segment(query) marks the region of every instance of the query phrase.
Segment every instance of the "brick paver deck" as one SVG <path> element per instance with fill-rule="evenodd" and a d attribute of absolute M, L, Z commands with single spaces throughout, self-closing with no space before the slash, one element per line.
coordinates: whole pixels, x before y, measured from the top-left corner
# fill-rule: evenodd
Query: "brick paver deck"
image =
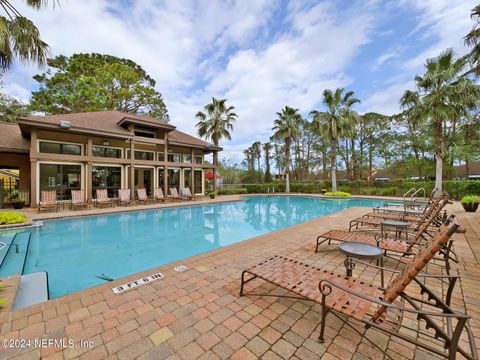
<path fill-rule="evenodd" d="M 370 329 L 365 336 L 361 336 L 332 316 L 327 317 L 326 340 L 324 344 L 318 343 L 319 306 L 306 301 L 274 297 L 238 296 L 240 271 L 274 254 L 287 255 L 326 269 L 338 269 L 343 272 L 343 256 L 337 251 L 315 254 L 315 236 L 321 232 L 336 228 L 346 228 L 350 219 L 365 213 L 366 208 L 353 208 L 194 257 L 50 301 L 14 313 L 0 313 L 1 339 L 68 339 L 76 341 L 76 347 L 65 346 L 10 348 L 0 348 L 0 359 L 70 359 L 74 358 L 87 359 L 257 359 L 323 359 L 408 358 L 429 359 L 434 357 L 410 344 Z M 470 323 L 477 335 L 477 348 L 480 343 L 480 215 L 464 213 L 459 204 L 454 204 L 451 210 L 459 215 L 459 221 L 467 227 L 467 234 L 456 234 L 455 250 L 460 256 L 460 264 L 454 266 L 462 277 L 452 302 L 457 309 L 468 312 L 472 317 Z M 165 278 L 136 288 L 120 295 L 114 295 L 110 288 L 158 271 L 164 272 Z M 259 281 L 258 285 L 265 291 L 280 291 Z M 187 265 L 188 271 L 176 272 L 172 269 L 180 264 Z M 80 340 L 89 341 L 92 347 L 79 347 Z M 374 347 L 371 342 L 375 343 L 382 351 Z"/>

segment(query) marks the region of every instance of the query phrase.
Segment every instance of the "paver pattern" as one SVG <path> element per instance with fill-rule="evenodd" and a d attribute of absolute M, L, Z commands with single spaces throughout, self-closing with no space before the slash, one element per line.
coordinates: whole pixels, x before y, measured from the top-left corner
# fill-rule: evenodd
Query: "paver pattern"
<path fill-rule="evenodd" d="M 335 228 L 347 228 L 349 220 L 366 212 L 367 208 L 352 208 L 347 210 L 161 267 L 14 312 L 0 312 L 0 339 L 70 339 L 75 341 L 77 347 L 62 346 L 14 348 L 0 348 L 0 359 L 179 359 L 364 359 L 368 358 L 419 359 L 432 359 L 432 355 L 410 344 L 370 329 L 362 336 L 333 316 L 327 317 L 326 340 L 322 345 L 317 341 L 320 306 L 307 301 L 274 297 L 238 296 L 241 271 L 274 254 L 286 255 L 326 269 L 344 272 L 343 257 L 338 251 L 314 253 L 316 234 Z M 455 234 L 455 249 L 461 261 L 453 267 L 462 277 L 455 291 L 452 303 L 456 309 L 468 312 L 472 317 L 470 323 L 477 335 L 476 344 L 480 348 L 480 215 L 462 212 L 460 204 L 456 203 L 449 209 L 458 214 L 460 222 L 467 228 L 466 234 Z M 115 296 L 110 288 L 158 271 L 164 272 L 165 278 Z M 247 285 L 247 291 L 258 285 L 257 291 L 270 291 L 276 295 L 284 292 L 260 281 Z M 379 276 L 364 269 L 354 269 L 354 275 Z M 175 272 L 173 268 L 181 264 L 189 268 L 183 272 Z M 92 347 L 79 347 L 79 340 L 88 341 Z M 365 332 L 360 324 L 352 323 L 359 330 Z"/>

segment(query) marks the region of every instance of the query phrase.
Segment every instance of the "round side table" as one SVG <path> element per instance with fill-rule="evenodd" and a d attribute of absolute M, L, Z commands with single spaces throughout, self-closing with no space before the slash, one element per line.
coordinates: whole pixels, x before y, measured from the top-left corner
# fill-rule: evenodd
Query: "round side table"
<path fill-rule="evenodd" d="M 383 250 L 375 246 L 365 243 L 361 243 L 345 242 L 338 245 L 339 250 L 347 256 L 344 263 L 346 270 L 346 276 L 351 278 L 354 265 L 351 259 L 354 258 L 368 260 L 376 260 L 378 265 L 383 266 Z M 384 275 L 382 270 L 381 272 L 381 285 L 383 288 L 384 282 Z"/>

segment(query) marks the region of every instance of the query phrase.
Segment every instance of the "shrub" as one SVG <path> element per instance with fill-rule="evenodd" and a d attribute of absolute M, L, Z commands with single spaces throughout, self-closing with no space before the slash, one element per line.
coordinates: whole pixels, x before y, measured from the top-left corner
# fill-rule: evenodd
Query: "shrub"
<path fill-rule="evenodd" d="M 219 189 L 218 194 L 223 195 L 228 195 L 241 194 L 245 194 L 247 193 L 247 189 L 243 188 L 232 188 L 228 189 Z"/>
<path fill-rule="evenodd" d="M 326 191 L 325 196 L 342 197 L 350 197 L 351 195 L 351 194 L 347 192 L 338 191 L 336 192 L 327 192 Z"/>
<path fill-rule="evenodd" d="M 278 192 L 284 192 L 285 190 L 285 184 L 248 184 L 250 185 L 246 185 L 246 192 L 249 193 L 267 193 L 268 191 L 273 192 L 271 191 Z"/>
<path fill-rule="evenodd" d="M 7 211 L 5 212 L 0 212 L 0 225 L 5 224 L 17 224 L 25 222 L 28 218 L 23 214 L 11 211 Z"/>
<path fill-rule="evenodd" d="M 461 199 L 461 203 L 468 204 L 480 203 L 480 197 L 475 195 L 466 195 Z"/>

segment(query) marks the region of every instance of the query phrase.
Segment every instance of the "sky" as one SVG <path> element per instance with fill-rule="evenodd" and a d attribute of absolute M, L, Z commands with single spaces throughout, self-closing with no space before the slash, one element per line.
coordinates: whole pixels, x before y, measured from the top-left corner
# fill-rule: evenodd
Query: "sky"
<path fill-rule="evenodd" d="M 414 75 L 423 73 L 426 58 L 435 57 L 448 48 L 453 48 L 458 56 L 467 53 L 462 39 L 473 25 L 469 15 L 476 1 L 440 0 L 279 1 L 275 0 L 168 0 L 59 0 L 59 4 L 37 11 L 27 8 L 22 0 L 11 0 L 14 5 L 37 25 L 44 40 L 51 46 L 51 56 L 94 52 L 132 59 L 144 68 L 157 83 L 156 88 L 163 95 L 172 123 L 180 130 L 195 135 L 195 114 L 214 97 L 227 99 L 229 104 L 235 106 L 238 117 L 230 142 L 223 141 L 223 158 L 241 161 L 243 150 L 255 141 L 268 141 L 276 114 L 286 105 L 299 109 L 307 119 L 310 111 L 323 109 L 321 101 L 323 89 L 342 87 L 353 91 L 361 101 L 356 110 L 362 113 L 370 111 L 391 114 L 399 111 L 399 99 L 405 90 L 414 88 Z M 26 102 L 38 85 L 31 77 L 46 70 L 32 65 L 18 63 L 3 79 L 4 87 L 0 90 Z"/>

